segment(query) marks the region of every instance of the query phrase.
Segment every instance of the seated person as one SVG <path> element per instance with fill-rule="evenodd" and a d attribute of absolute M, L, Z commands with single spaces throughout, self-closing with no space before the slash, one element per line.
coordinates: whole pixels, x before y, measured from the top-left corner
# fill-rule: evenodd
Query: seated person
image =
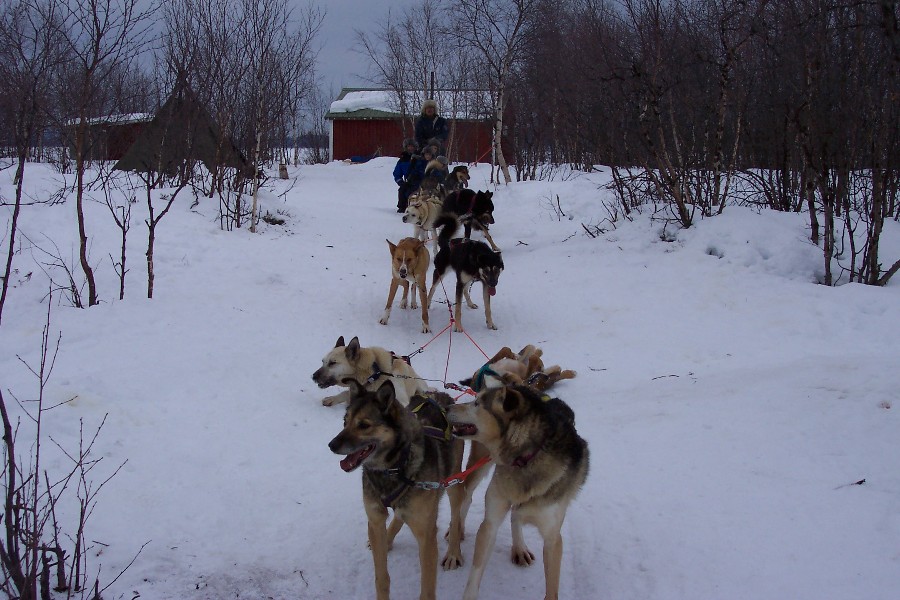
<path fill-rule="evenodd" d="M 398 186 L 398 195 L 397 212 L 405 212 L 408 197 L 411 193 L 407 179 L 407 177 L 412 159 L 418 149 L 414 139 L 409 138 L 403 141 L 403 150 L 393 170 L 393 177 Z"/>
<path fill-rule="evenodd" d="M 433 151 L 430 147 L 426 146 L 422 151 L 421 155 L 414 155 L 410 163 L 406 178 L 409 189 L 409 196 L 419 189 L 425 176 L 425 167 L 431 162 L 434 157 Z"/>
<path fill-rule="evenodd" d="M 440 116 L 437 111 L 437 105 L 434 100 L 428 99 L 423 103 L 420 115 L 417 119 L 415 125 L 415 135 L 417 143 L 423 147 L 434 139 L 437 143 L 438 147 L 438 152 L 441 152 L 449 136 L 449 130 L 446 119 Z"/>

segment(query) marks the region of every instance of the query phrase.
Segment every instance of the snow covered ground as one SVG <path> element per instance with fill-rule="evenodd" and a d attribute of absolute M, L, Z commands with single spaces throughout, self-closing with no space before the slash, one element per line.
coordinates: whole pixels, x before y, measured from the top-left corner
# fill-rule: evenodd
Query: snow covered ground
<path fill-rule="evenodd" d="M 473 169 L 473 189 L 494 189 L 496 225 L 491 229 L 507 264 L 492 305 L 498 331 L 486 330 L 482 311 L 466 311 L 463 322 L 477 346 L 460 334 L 443 334 L 412 359 L 416 371 L 435 385 L 467 377 L 501 346 L 540 345 L 546 362 L 577 370 L 578 377 L 554 389 L 574 409 L 579 432 L 591 445 L 591 473 L 564 526 L 562 598 L 624 600 L 894 599 L 900 586 L 900 368 L 900 280 L 881 290 L 856 284 L 829 288 L 814 283 L 822 270 L 821 250 L 809 243 L 805 216 L 731 208 L 685 232 L 651 218 L 650 210 L 592 240 L 582 228 L 606 218 L 604 172 L 491 188 L 486 165 Z M 310 376 L 340 335 L 409 355 L 433 337 L 419 332 L 419 312 L 394 309 L 389 326 L 379 325 L 390 277 L 387 243 L 413 233 L 395 211 L 392 158 L 380 158 L 358 166 L 336 163 L 291 169 L 296 183 L 276 181 L 263 193 L 263 209 L 286 217 L 285 225 L 262 225 L 259 233 L 220 231 L 215 202 L 203 198 L 193 210 L 187 191 L 158 226 L 155 297 L 146 300 L 146 208 L 139 195 L 129 242 L 126 299 L 120 302 L 110 255 L 118 256 L 118 232 L 105 205 L 87 202 L 91 263 L 95 264 L 102 304 L 85 310 L 70 308 L 59 293 L 52 296 L 51 339 L 61 334 L 59 355 L 45 392 L 45 406 L 72 400 L 44 414 L 44 434 L 69 451 L 77 451 L 80 420 L 88 435 L 109 415 L 94 448 L 97 484 L 125 464 L 101 491 L 88 527 L 92 568 L 105 586 L 148 544 L 103 597 L 150 600 L 252 598 L 354 599 L 375 597 L 358 472 L 344 474 L 326 444 L 341 428 L 343 407 L 325 408 Z M 74 200 L 62 205 L 23 207 L 15 275 L 0 329 L 0 385 L 14 418 L 21 417 L 19 451 L 26 452 L 36 381 L 25 366 L 37 364 L 49 290 L 46 249 L 71 262 L 77 257 Z M 542 567 L 518 568 L 508 561 L 509 528 L 503 527 L 482 585 L 483 599 L 543 597 Z M 404 529 L 390 556 L 393 598 L 417 598 L 418 570 L 415 540 Z M 57 189 L 60 175 L 45 165 L 29 165 L 25 189 L 35 198 Z M 439 598 L 460 598 L 468 565 L 438 575 Z M 885 228 L 884 261 L 900 257 L 900 226 L 891 220 Z M 48 441 L 42 464 L 59 475 L 69 464 Z M 447 322 L 448 306 L 435 303 L 430 314 L 435 333 Z M 468 517 L 471 535 L 481 520 L 483 485 Z M 12 169 L 0 172 L 4 202 L 12 197 Z M 525 530 L 531 550 L 541 550 L 536 530 Z M 462 545 L 470 562 L 475 535 Z M 443 501 L 441 530 L 450 512 Z"/>

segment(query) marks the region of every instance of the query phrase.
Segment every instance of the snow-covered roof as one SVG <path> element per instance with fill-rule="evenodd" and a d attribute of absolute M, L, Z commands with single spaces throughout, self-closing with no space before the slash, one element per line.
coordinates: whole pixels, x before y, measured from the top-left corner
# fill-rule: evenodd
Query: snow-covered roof
<path fill-rule="evenodd" d="M 360 90 L 345 93 L 342 98 L 333 102 L 330 107 L 330 112 L 334 113 L 347 112 L 352 112 L 365 109 L 379 110 L 385 112 L 396 112 L 395 108 L 396 102 L 392 97 L 392 93 L 386 90 Z"/>
<path fill-rule="evenodd" d="M 337 100 L 332 102 L 326 118 L 346 118 L 354 116 L 373 118 L 377 117 L 388 118 L 404 115 L 419 115 L 421 105 L 425 98 L 422 92 L 406 92 L 403 97 L 405 110 L 401 110 L 400 99 L 397 93 L 390 90 L 358 89 L 343 89 Z M 486 119 L 489 115 L 491 103 L 489 93 L 479 90 L 439 90 L 434 93 L 438 108 L 438 112 L 447 119 L 474 120 Z"/>
<path fill-rule="evenodd" d="M 90 118 L 84 121 L 89 125 L 106 124 L 115 125 L 122 125 L 126 124 L 148 122 L 152 120 L 154 116 L 152 113 L 130 113 L 126 114 L 117 114 L 100 117 Z M 79 123 L 80 119 L 70 119 L 65 123 L 71 126 Z"/>

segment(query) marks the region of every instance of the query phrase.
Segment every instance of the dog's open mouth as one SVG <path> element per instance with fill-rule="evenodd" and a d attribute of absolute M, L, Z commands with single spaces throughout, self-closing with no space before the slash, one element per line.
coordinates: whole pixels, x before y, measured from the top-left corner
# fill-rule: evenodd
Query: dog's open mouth
<path fill-rule="evenodd" d="M 470 437 L 476 435 L 478 431 L 476 426 L 474 424 L 464 423 L 455 423 L 452 427 L 452 432 L 455 436 L 460 437 Z"/>
<path fill-rule="evenodd" d="M 493 286 L 488 286 L 488 288 L 487 289 L 490 296 L 494 296 L 496 293 L 496 288 Z"/>
<path fill-rule="evenodd" d="M 375 449 L 375 445 L 371 444 L 359 450 L 348 455 L 341 460 L 340 463 L 341 468 L 346 472 L 350 472 L 357 468 Z"/>

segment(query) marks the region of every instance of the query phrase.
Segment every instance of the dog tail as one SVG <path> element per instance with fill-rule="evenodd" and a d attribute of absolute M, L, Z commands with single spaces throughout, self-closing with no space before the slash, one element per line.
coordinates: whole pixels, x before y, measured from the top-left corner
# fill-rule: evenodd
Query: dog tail
<path fill-rule="evenodd" d="M 437 218 L 435 222 L 435 229 L 441 228 L 438 237 L 438 244 L 440 248 L 447 248 L 454 235 L 459 228 L 459 222 L 456 216 L 452 214 L 445 214 Z"/>

